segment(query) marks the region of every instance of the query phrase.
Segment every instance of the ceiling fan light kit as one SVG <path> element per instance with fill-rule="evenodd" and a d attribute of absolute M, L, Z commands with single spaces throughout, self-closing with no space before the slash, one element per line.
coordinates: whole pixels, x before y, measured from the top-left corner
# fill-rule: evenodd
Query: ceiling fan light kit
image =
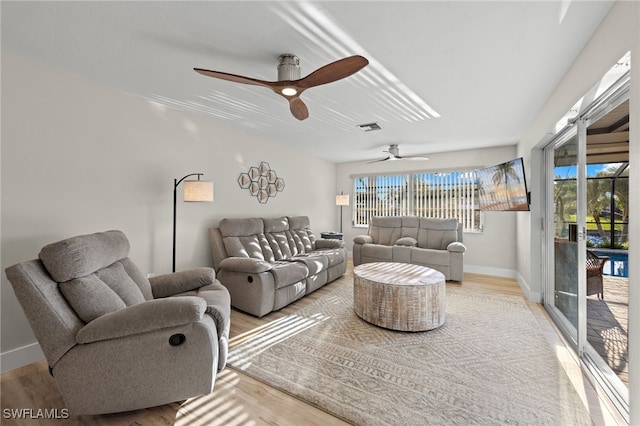
<path fill-rule="evenodd" d="M 279 57 L 279 61 L 277 69 L 278 75 L 278 81 L 294 81 L 300 79 L 301 74 L 300 69 L 299 58 L 292 54 L 284 54 Z M 298 92 L 296 88 L 292 86 L 288 86 L 281 89 L 281 94 L 288 96 L 295 96 Z"/>
<path fill-rule="evenodd" d="M 217 71 L 195 68 L 193 69 L 202 75 L 239 83 L 263 86 L 269 88 L 289 101 L 291 114 L 300 121 L 309 117 L 308 108 L 300 98 L 303 91 L 309 88 L 333 82 L 350 76 L 369 64 L 368 60 L 362 56 L 356 55 L 338 60 L 320 68 L 303 78 L 300 78 L 300 69 L 299 58 L 292 54 L 284 54 L 279 57 L 277 70 L 278 74 L 278 81 L 268 81 Z"/>

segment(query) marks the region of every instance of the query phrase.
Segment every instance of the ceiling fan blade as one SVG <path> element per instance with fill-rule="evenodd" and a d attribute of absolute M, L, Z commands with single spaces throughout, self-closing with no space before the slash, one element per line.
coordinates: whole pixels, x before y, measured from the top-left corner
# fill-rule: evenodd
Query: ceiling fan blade
<path fill-rule="evenodd" d="M 318 69 L 307 76 L 295 82 L 295 85 L 303 89 L 325 84 L 333 82 L 347 77 L 359 71 L 369 63 L 367 59 L 356 54 L 355 56 L 347 57 L 326 65 Z"/>
<path fill-rule="evenodd" d="M 386 161 L 391 159 L 391 157 L 389 157 L 381 159 L 368 162 L 368 164 L 376 163 L 379 162 Z"/>
<path fill-rule="evenodd" d="M 296 97 L 287 98 L 289 99 L 291 114 L 292 112 L 293 116 L 299 120 L 303 120 L 308 118 L 309 114 L 308 109 L 304 102 L 300 98 L 296 96 Z"/>
<path fill-rule="evenodd" d="M 429 160 L 429 157 L 417 156 L 410 156 L 406 157 L 398 157 L 401 159 L 415 161 L 424 161 Z"/>
<path fill-rule="evenodd" d="M 249 84 L 269 87 L 271 88 L 274 84 L 274 82 L 265 81 L 248 77 L 227 73 L 197 68 L 194 68 L 195 71 L 203 75 L 216 78 L 238 83 Z"/>

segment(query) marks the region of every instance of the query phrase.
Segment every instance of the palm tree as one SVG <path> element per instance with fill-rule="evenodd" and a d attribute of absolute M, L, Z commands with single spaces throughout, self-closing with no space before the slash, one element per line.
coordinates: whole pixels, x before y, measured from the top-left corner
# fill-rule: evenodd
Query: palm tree
<path fill-rule="evenodd" d="M 505 191 L 508 204 L 511 209 L 511 199 L 508 192 L 509 186 L 509 178 L 514 179 L 520 184 L 520 179 L 514 167 L 516 165 L 512 162 L 509 162 L 498 165 L 492 177 L 492 181 L 496 186 L 500 186 L 504 182 Z"/>
<path fill-rule="evenodd" d="M 620 238 L 620 243 L 628 242 L 628 233 L 629 211 L 629 180 L 627 176 L 626 178 L 617 178 L 615 181 L 615 191 L 616 203 L 622 216 L 622 230 Z"/>
<path fill-rule="evenodd" d="M 610 192 L 610 185 L 607 185 L 608 181 L 601 179 L 587 179 L 587 212 L 592 216 L 597 227 L 598 234 L 603 241 L 607 239 L 606 231 L 603 228 L 600 216 L 603 209 L 610 205 L 607 193 L 608 188 Z"/>

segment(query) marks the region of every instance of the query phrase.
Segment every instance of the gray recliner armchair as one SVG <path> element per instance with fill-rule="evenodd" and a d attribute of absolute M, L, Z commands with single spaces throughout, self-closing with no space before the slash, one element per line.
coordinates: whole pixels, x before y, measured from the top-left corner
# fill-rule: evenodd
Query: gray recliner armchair
<path fill-rule="evenodd" d="M 48 245 L 41 250 L 39 258 L 6 268 L 7 276 L 47 359 L 50 369 L 71 414 L 99 414 L 126 411 L 165 404 L 212 392 L 217 374 L 226 364 L 230 318 L 230 299 L 228 291 L 217 281 L 212 268 L 199 268 L 154 277 L 147 279 L 129 258 L 129 242 L 121 231 L 106 232 L 79 236 Z"/>

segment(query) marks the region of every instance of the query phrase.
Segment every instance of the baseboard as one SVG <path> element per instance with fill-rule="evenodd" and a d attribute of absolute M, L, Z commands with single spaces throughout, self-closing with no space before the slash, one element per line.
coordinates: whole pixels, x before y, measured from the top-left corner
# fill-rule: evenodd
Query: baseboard
<path fill-rule="evenodd" d="M 508 278 L 517 279 L 517 271 L 508 269 L 489 267 L 474 265 L 468 265 L 464 264 L 464 272 L 474 273 L 484 275 L 488 275 Z"/>
<path fill-rule="evenodd" d="M 533 291 L 530 287 L 527 281 L 518 273 L 516 279 L 519 285 L 525 294 L 526 298 L 531 302 L 538 303 L 542 303 L 542 296 L 540 291 Z"/>
<path fill-rule="evenodd" d="M 0 354 L 0 371 L 4 373 L 44 359 L 44 355 L 38 343 L 34 343 L 29 345 L 28 345 L 5 352 Z"/>

